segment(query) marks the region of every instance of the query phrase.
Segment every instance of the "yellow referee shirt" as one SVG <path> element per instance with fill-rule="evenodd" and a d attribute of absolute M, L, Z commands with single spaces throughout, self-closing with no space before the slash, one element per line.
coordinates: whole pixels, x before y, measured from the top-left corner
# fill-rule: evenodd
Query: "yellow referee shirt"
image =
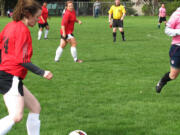
<path fill-rule="evenodd" d="M 124 6 L 121 5 L 119 6 L 112 5 L 109 11 L 109 14 L 113 14 L 113 19 L 121 19 L 121 18 L 124 12 L 125 15 L 126 12 Z"/>

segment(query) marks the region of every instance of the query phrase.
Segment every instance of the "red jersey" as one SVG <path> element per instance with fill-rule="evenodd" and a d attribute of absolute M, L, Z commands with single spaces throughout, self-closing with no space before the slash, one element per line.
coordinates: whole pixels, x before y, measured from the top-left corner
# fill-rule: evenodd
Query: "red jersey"
<path fill-rule="evenodd" d="M 65 28 L 66 36 L 68 34 L 72 34 L 74 30 L 74 23 L 77 21 L 76 16 L 75 10 L 72 11 L 66 10 L 63 16 L 62 23 L 61 21 L 61 26 L 65 26 Z M 61 35 L 63 34 L 62 28 L 60 31 Z"/>
<path fill-rule="evenodd" d="M 31 62 L 32 50 L 32 41 L 30 32 L 28 28 L 23 22 L 19 21 L 17 22 L 13 21 L 13 22 L 8 23 L 3 30 L 0 35 L 1 39 L 2 39 L 0 43 L 1 53 L 1 59 L 0 70 L 11 74 L 15 76 L 17 76 L 23 79 L 24 79 L 27 73 L 27 69 L 22 66 L 21 64 L 23 63 L 27 63 Z"/>
<path fill-rule="evenodd" d="M 44 6 L 42 6 L 42 10 L 41 15 L 39 18 L 39 19 L 38 23 L 41 24 L 47 23 L 48 13 L 48 9 Z M 42 17 L 43 18 L 45 22 L 42 22 L 44 21 L 40 18 Z"/>

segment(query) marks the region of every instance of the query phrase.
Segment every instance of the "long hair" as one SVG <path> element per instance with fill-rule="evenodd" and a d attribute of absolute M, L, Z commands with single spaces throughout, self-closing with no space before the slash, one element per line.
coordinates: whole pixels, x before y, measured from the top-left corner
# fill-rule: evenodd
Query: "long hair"
<path fill-rule="evenodd" d="M 39 3 L 34 0 L 18 0 L 18 1 L 15 7 L 13 14 L 13 20 L 15 21 L 19 21 L 23 19 L 24 17 L 28 17 L 27 18 L 31 15 L 34 16 L 37 12 L 37 11 L 41 9 L 41 7 Z"/>
<path fill-rule="evenodd" d="M 70 3 L 74 4 L 73 3 L 73 1 L 72 0 L 68 0 L 65 5 L 66 9 L 68 5 Z"/>

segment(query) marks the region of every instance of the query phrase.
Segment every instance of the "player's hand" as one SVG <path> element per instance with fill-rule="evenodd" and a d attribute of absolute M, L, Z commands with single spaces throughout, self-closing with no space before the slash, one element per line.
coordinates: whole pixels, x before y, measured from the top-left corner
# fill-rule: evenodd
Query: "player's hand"
<path fill-rule="evenodd" d="M 123 18 L 122 16 L 121 20 L 125 19 Z"/>
<path fill-rule="evenodd" d="M 43 77 L 49 80 L 51 80 L 53 76 L 53 74 L 49 71 L 45 71 L 44 76 Z"/>
<path fill-rule="evenodd" d="M 109 18 L 109 23 L 111 23 L 111 20 Z"/>
<path fill-rule="evenodd" d="M 78 22 L 79 24 L 83 24 L 82 23 L 79 19 Z"/>
<path fill-rule="evenodd" d="M 64 32 L 63 35 L 62 35 L 64 39 L 66 38 L 66 34 Z"/>

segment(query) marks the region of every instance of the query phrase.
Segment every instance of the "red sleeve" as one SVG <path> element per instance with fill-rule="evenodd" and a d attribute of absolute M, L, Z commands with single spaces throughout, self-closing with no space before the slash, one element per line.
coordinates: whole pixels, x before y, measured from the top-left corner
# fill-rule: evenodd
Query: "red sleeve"
<path fill-rule="evenodd" d="M 15 51 L 16 61 L 18 64 L 27 63 L 31 62 L 31 54 L 30 52 L 32 51 L 32 48 L 28 46 L 32 46 L 32 43 L 31 38 L 29 32 L 20 32 L 17 37 L 15 43 Z M 30 48 L 31 50 L 29 50 Z"/>
<path fill-rule="evenodd" d="M 69 18 L 69 14 L 65 12 L 65 13 L 62 20 L 61 26 L 66 26 L 68 24 Z"/>

